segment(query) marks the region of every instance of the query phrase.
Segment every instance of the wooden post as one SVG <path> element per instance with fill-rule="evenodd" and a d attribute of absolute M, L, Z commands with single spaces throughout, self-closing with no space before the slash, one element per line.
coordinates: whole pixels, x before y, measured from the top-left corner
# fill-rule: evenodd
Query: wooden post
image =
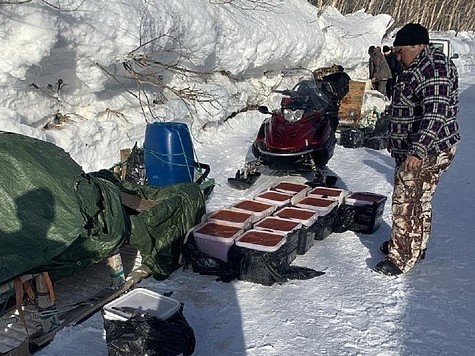
<path fill-rule="evenodd" d="M 36 284 L 38 310 L 38 312 L 48 312 L 48 314 L 40 316 L 41 323 L 44 333 L 48 333 L 60 325 L 60 322 L 57 315 L 54 311 L 56 310 L 55 303 L 50 298 L 50 292 L 48 288 L 47 284 L 42 273 L 41 273 L 36 276 L 35 280 Z"/>
<path fill-rule="evenodd" d="M 124 162 L 121 165 L 120 169 L 121 173 L 121 180 L 124 181 L 127 167 L 126 161 L 128 157 L 129 157 L 131 153 L 131 149 L 129 148 L 125 149 L 121 149 L 120 152 L 120 162 Z"/>

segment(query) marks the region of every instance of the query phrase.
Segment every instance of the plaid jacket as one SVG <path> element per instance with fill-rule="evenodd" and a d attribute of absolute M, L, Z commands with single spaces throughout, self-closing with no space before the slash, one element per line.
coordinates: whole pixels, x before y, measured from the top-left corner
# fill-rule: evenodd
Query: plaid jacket
<path fill-rule="evenodd" d="M 403 158 L 408 155 L 413 155 L 422 159 L 429 155 L 434 155 L 451 147 L 460 140 L 459 127 L 456 118 L 458 111 L 458 76 L 456 68 L 452 61 L 445 56 L 440 50 L 427 46 L 400 76 L 394 88 L 392 103 L 388 109 L 390 117 L 389 134 L 389 145 L 392 157 Z"/>

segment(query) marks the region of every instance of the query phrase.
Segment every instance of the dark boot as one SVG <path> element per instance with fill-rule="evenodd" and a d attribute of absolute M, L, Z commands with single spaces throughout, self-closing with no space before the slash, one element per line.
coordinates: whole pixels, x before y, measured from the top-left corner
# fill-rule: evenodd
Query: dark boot
<path fill-rule="evenodd" d="M 426 259 L 425 258 L 426 254 L 426 250 L 428 249 L 423 249 L 418 258 L 418 260 Z"/>
<path fill-rule="evenodd" d="M 388 255 L 389 253 L 389 241 L 384 241 L 380 246 L 380 250 L 384 255 Z M 422 260 L 425 259 L 427 249 L 423 249 L 418 258 L 418 260 Z"/>
<path fill-rule="evenodd" d="M 383 274 L 390 276 L 396 276 L 402 274 L 402 271 L 392 262 L 388 260 L 385 260 L 380 262 L 375 266 L 374 271 Z"/>

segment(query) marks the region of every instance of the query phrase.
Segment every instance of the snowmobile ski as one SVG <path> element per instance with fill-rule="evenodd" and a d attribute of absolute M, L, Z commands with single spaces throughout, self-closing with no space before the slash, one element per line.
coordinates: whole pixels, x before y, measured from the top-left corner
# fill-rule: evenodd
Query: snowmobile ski
<path fill-rule="evenodd" d="M 251 172 L 246 173 L 243 171 L 238 170 L 236 173 L 235 177 L 231 178 L 228 178 L 228 184 L 232 187 L 239 190 L 244 190 L 248 189 L 254 184 L 261 174 L 262 173 L 255 171 L 257 172 L 249 173 Z"/>
<path fill-rule="evenodd" d="M 333 175 L 328 175 L 327 172 L 323 171 L 318 171 L 316 172 L 315 173 L 314 178 L 312 181 L 308 181 L 304 184 L 306 184 L 312 188 L 319 187 L 335 187 L 338 179 L 338 177 Z"/>

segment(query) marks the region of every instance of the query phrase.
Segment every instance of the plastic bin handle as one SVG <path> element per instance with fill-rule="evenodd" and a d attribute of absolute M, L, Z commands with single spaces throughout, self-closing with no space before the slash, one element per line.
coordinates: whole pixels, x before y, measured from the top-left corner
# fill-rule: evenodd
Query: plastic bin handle
<path fill-rule="evenodd" d="M 194 161 L 194 167 L 199 169 L 203 169 L 204 168 L 205 170 L 201 175 L 196 181 L 196 182 L 199 186 L 207 177 L 210 171 L 210 166 L 207 164 L 202 163 Z"/>

